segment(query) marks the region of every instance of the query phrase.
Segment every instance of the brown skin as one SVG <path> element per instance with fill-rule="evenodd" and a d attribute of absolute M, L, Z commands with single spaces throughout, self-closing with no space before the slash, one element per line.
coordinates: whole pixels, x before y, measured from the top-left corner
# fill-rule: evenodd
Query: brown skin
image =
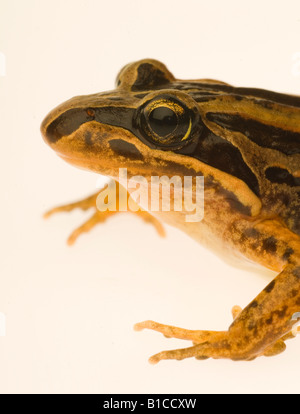
<path fill-rule="evenodd" d="M 285 348 L 284 341 L 292 337 L 291 330 L 295 321 L 293 317 L 300 309 L 300 98 L 260 90 L 237 88 L 213 80 L 179 81 L 158 61 L 145 60 L 125 66 L 118 76 L 116 91 L 74 98 L 54 109 L 45 119 L 41 128 L 44 139 L 58 155 L 71 164 L 118 179 L 119 168 L 127 168 L 129 177 L 142 174 L 150 182 L 151 176 L 205 176 L 205 218 L 199 223 L 186 223 L 185 212 L 155 212 L 157 218 L 182 230 L 198 241 L 220 253 L 226 244 L 226 258 L 231 251 L 240 253 L 247 258 L 279 273 L 277 277 L 243 310 L 235 308 L 233 313 L 235 320 L 226 332 L 190 331 L 147 321 L 136 325 L 137 330 L 145 328 L 156 330 L 170 337 L 192 340 L 195 346 L 185 349 L 163 352 L 152 357 L 151 362 L 157 362 L 162 359 L 205 358 L 229 358 L 235 360 L 250 360 L 262 355 L 270 356 L 282 352 Z M 183 105 L 176 115 L 177 121 L 182 119 L 189 127 L 187 135 L 171 134 L 168 144 L 149 129 L 147 114 L 148 105 L 163 99 L 163 105 L 174 109 L 173 99 Z M 84 209 L 95 205 L 96 195 L 87 200 L 57 209 L 63 211 L 79 207 Z M 87 231 L 108 216 L 97 211 L 88 225 L 77 232 L 74 239 L 83 231 Z M 144 212 L 144 219 L 152 220 L 161 234 L 163 232 L 155 218 Z"/>

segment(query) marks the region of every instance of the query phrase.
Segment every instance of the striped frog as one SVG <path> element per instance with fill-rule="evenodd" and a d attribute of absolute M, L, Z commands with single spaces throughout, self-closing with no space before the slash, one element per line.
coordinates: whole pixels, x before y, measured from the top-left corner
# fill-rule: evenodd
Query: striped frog
<path fill-rule="evenodd" d="M 172 177 L 204 176 L 204 219 L 199 222 L 186 222 L 184 211 L 155 212 L 141 210 L 137 212 L 143 219 L 152 221 L 159 233 L 163 234 L 162 221 L 180 229 L 198 241 L 226 257 L 237 255 L 274 271 L 278 274 L 253 301 L 243 309 L 237 306 L 233 308 L 233 324 L 225 331 L 187 330 L 147 320 L 136 325 L 137 330 L 147 328 L 161 332 L 166 336 L 192 341 L 194 345 L 184 349 L 165 351 L 151 357 L 150 361 L 155 363 L 163 359 L 206 358 L 228 358 L 234 360 L 251 360 L 259 356 L 272 356 L 280 353 L 286 348 L 285 341 L 296 335 L 300 309 L 300 97 L 258 89 L 234 87 L 222 82 L 206 79 L 185 81 L 176 79 L 161 61 L 146 59 L 126 65 L 117 76 L 116 89 L 108 92 L 75 97 L 58 106 L 43 121 L 41 129 L 45 141 L 58 155 L 71 164 L 117 179 L 120 168 L 127 168 L 129 178 L 140 174 L 149 181 L 153 175 Z M 79 235 L 116 212 L 100 212 L 95 207 L 97 193 L 85 200 L 53 209 L 48 214 L 59 211 L 69 211 L 77 207 L 84 209 L 94 207 L 95 211 L 92 217 L 71 235 L 69 242 L 73 242 Z M 121 191 L 117 184 L 115 191 Z"/>

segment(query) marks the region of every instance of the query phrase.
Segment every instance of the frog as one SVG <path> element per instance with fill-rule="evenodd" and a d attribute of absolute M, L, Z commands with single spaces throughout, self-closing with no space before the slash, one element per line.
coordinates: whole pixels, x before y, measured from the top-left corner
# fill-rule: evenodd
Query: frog
<path fill-rule="evenodd" d="M 121 193 L 122 186 L 118 173 L 121 167 L 127 169 L 128 177 L 144 176 L 148 183 L 153 175 L 187 177 L 204 177 L 204 217 L 198 222 L 187 222 L 185 211 L 163 211 L 153 212 L 143 206 L 135 213 L 154 225 L 160 235 L 164 235 L 164 224 L 175 227 L 225 259 L 247 261 L 274 272 L 274 277 L 260 293 L 245 307 L 234 306 L 232 310 L 233 322 L 225 331 L 192 330 L 148 320 L 135 324 L 135 330 L 149 329 L 162 333 L 165 337 L 192 341 L 189 347 L 158 352 L 149 359 L 153 363 L 169 359 L 180 360 L 193 357 L 200 360 L 208 358 L 250 362 L 258 357 L 278 355 L 286 349 L 286 341 L 297 336 L 300 313 L 300 96 L 249 87 L 236 87 L 224 82 L 206 78 L 189 80 L 177 79 L 162 62 L 154 59 L 143 59 L 124 66 L 117 75 L 115 89 L 95 94 L 76 96 L 59 105 L 46 116 L 41 125 L 41 136 L 54 152 L 69 164 L 109 177 L 115 183 L 114 192 Z M 98 211 L 97 198 L 102 190 L 86 199 L 53 209 L 46 213 L 47 217 L 58 212 L 94 208 L 93 216 L 70 236 L 69 243 L 73 243 L 80 236 L 119 211 Z"/>

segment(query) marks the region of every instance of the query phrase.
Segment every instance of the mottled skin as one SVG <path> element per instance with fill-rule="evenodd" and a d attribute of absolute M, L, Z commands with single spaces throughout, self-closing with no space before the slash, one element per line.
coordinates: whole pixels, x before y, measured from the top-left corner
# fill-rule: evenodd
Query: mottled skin
<path fill-rule="evenodd" d="M 150 181 L 151 176 L 205 176 L 205 217 L 200 223 L 186 223 L 185 212 L 160 212 L 155 214 L 157 218 L 182 230 L 198 241 L 215 250 L 227 259 L 233 253 L 251 260 L 277 272 L 278 276 L 243 310 L 237 307 L 233 309 L 234 321 L 227 331 L 191 331 L 147 321 L 136 325 L 136 329 L 150 328 L 161 332 L 167 336 L 190 340 L 195 344 L 189 348 L 163 352 L 152 357 L 151 362 L 157 362 L 162 359 L 205 358 L 229 358 L 235 360 L 250 360 L 262 355 L 271 356 L 285 350 L 285 340 L 294 336 L 291 331 L 296 321 L 294 315 L 300 311 L 300 98 L 257 89 L 235 88 L 222 82 L 207 80 L 178 81 L 161 62 L 148 59 L 127 65 L 117 76 L 117 89 L 109 92 L 73 98 L 54 109 L 44 120 L 41 129 L 44 138 L 57 154 L 70 163 L 117 179 L 119 168 L 128 168 L 128 178 L 134 175 L 142 175 Z M 165 107 L 174 108 L 174 102 L 179 105 L 182 114 L 176 113 L 178 123 L 190 126 L 181 134 L 173 132 L 167 141 L 151 131 L 147 109 L 153 102 L 163 102 Z M 92 218 L 73 235 L 72 241 L 83 231 L 88 230 L 110 214 L 96 211 Z M 95 205 L 96 194 L 88 199 L 52 211 L 64 211 L 79 207 L 84 209 Z M 153 221 L 161 234 L 162 230 L 155 218 L 143 210 L 144 218 Z"/>

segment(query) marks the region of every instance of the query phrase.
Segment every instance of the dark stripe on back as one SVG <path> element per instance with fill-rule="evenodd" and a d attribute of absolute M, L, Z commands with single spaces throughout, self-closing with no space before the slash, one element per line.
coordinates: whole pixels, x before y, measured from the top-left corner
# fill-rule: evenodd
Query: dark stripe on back
<path fill-rule="evenodd" d="M 269 167 L 266 171 L 265 173 L 268 180 L 274 183 L 283 184 L 285 184 L 291 187 L 295 187 L 300 186 L 300 178 L 298 177 L 294 177 L 288 170 L 277 167 Z"/>
<path fill-rule="evenodd" d="M 273 102 L 289 106 L 300 107 L 300 97 L 287 94 L 284 94 L 266 90 L 257 88 L 238 87 L 234 87 L 230 85 L 225 85 L 219 84 L 195 82 L 196 83 L 188 82 L 176 82 L 171 84 L 167 86 L 172 89 L 184 90 L 193 89 L 202 89 L 208 91 L 215 91 L 221 94 L 232 94 L 239 95 L 245 97 L 249 97 L 259 98 L 264 100 Z"/>
<path fill-rule="evenodd" d="M 220 113 L 214 113 L 210 112 L 206 116 L 208 120 L 214 122 L 222 127 L 226 128 L 233 131 L 240 132 L 247 136 L 251 140 L 258 145 L 262 147 L 277 150 L 287 155 L 298 154 L 300 153 L 300 133 L 293 132 L 281 129 L 273 126 L 267 125 L 255 120 L 245 118 L 239 115 Z"/>

